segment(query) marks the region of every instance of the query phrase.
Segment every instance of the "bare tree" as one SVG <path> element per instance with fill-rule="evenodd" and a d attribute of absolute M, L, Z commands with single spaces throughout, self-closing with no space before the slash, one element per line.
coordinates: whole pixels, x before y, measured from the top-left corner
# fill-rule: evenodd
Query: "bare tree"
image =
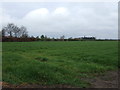
<path fill-rule="evenodd" d="M 20 29 L 20 31 L 19 36 L 24 37 L 28 37 L 28 35 L 27 28 L 25 26 L 21 26 Z"/>
<path fill-rule="evenodd" d="M 13 31 L 12 31 L 15 37 L 19 37 L 20 29 L 19 27 L 15 26 L 14 25 Z"/>
<path fill-rule="evenodd" d="M 9 24 L 5 27 L 3 27 L 3 30 L 2 28 L 3 31 L 2 33 L 4 37 L 6 33 L 7 34 L 9 35 L 7 36 L 14 37 L 27 37 L 28 35 L 27 28 L 23 26 L 20 27 L 20 28 L 16 25 L 15 25 L 12 23 L 7 23 Z"/>
<path fill-rule="evenodd" d="M 4 30 L 5 28 L 10 37 L 12 37 L 12 33 L 15 26 L 13 23 L 8 23 L 7 27 L 4 27 Z"/>

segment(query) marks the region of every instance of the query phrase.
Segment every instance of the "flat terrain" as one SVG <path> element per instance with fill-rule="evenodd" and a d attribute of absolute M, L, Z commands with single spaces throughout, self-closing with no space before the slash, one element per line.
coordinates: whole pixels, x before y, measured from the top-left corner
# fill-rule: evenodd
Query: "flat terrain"
<path fill-rule="evenodd" d="M 2 71 L 3 77 L 3 83 L 14 86 L 26 86 L 28 85 L 38 87 L 81 87 L 79 88 L 95 87 L 92 85 L 97 85 L 90 80 L 96 80 L 96 77 L 101 76 L 106 72 L 112 71 L 112 72 L 117 70 L 118 58 L 118 42 L 116 41 L 74 41 L 64 42 L 60 41 L 52 42 L 42 41 L 44 42 L 6 42 L 2 43 L 3 45 L 2 57 L 3 59 L 2 63 L 3 67 L 3 73 Z M 113 73 L 110 74 L 114 77 Z"/>

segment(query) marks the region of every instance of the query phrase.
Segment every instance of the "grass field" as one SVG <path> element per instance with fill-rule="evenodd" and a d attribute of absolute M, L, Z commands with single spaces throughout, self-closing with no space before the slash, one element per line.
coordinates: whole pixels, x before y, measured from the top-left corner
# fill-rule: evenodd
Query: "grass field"
<path fill-rule="evenodd" d="M 103 74 L 106 71 L 113 70 L 117 69 L 118 59 L 118 42 L 116 41 L 80 41 L 58 42 L 60 41 L 52 42 L 47 42 L 42 41 L 44 42 L 6 42 L 2 43 L 3 45 L 3 57 L 2 55 L 3 61 L 2 60 L 3 69 L 3 73 L 2 71 L 3 77 L 3 81 L 12 84 L 19 84 L 26 83 L 31 84 L 52 85 L 58 85 L 56 84 L 64 85 L 68 85 L 78 87 L 88 87 L 89 85 L 90 84 L 81 79 L 82 78 L 93 78 L 97 75 Z"/>

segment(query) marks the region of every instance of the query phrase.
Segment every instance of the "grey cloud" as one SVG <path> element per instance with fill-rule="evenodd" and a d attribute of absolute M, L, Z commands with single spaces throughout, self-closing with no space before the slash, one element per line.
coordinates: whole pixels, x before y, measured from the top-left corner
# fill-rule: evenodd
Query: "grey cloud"
<path fill-rule="evenodd" d="M 18 3 L 20 12 L 24 12 L 24 16 L 23 14 L 22 17 L 18 17 L 17 12 L 14 16 L 13 14 L 10 15 L 6 12 L 10 11 L 6 9 L 9 9 L 5 7 L 6 11 L 4 15 L 3 14 L 4 20 L 4 24 L 11 21 L 19 25 L 23 24 L 24 25 L 27 27 L 30 35 L 34 35 L 34 36 L 38 35 L 45 34 L 51 37 L 59 37 L 64 34 L 67 37 L 77 37 L 86 35 L 91 36 L 95 36 L 98 38 L 117 38 L 118 30 L 118 22 L 117 24 L 118 19 L 117 14 L 118 14 L 117 9 L 117 3 L 61 3 L 63 4 L 57 3 L 50 3 L 41 4 L 36 3 L 35 2 L 33 7 L 31 3 L 31 8 L 28 4 L 28 6 L 21 6 L 22 9 L 20 10 L 20 6 Z M 40 12 L 42 8 L 46 8 L 44 13 Z M 14 11 L 18 8 L 15 5 L 16 9 L 13 9 L 14 13 L 19 11 Z M 26 12 L 27 10 L 27 13 L 26 13 L 22 10 L 24 8 Z M 38 10 L 37 12 L 33 12 L 36 10 Z M 43 6 L 38 6 L 40 5 L 42 5 Z M 26 5 L 27 5 L 27 4 L 23 4 Z M 35 6 L 36 4 L 37 6 Z M 47 11 L 48 9 L 48 13 Z M 59 11 L 56 11 L 57 10 Z"/>

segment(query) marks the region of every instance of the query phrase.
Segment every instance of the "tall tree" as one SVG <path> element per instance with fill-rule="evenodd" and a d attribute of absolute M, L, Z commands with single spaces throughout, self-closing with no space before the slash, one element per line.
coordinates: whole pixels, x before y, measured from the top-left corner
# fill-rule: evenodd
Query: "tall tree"
<path fill-rule="evenodd" d="M 28 32 L 26 27 L 25 26 L 21 26 L 20 29 L 20 31 L 19 36 L 24 37 L 28 37 Z"/>
<path fill-rule="evenodd" d="M 8 24 L 5 28 L 4 26 L 2 30 L 4 30 L 3 34 L 4 36 L 6 32 L 8 35 L 8 36 L 13 37 L 27 37 L 28 35 L 27 28 L 25 26 L 21 26 L 20 28 L 16 25 L 15 25 L 12 23 L 8 23 Z"/>
<path fill-rule="evenodd" d="M 5 37 L 5 29 L 2 29 L 1 33 L 2 35 L 0 36 Z"/>
<path fill-rule="evenodd" d="M 13 30 L 15 27 L 16 26 L 12 23 L 8 23 L 7 27 L 5 27 L 6 30 L 10 37 L 14 36 L 12 34 Z"/>
<path fill-rule="evenodd" d="M 44 39 L 44 35 L 41 35 L 41 39 Z"/>
<path fill-rule="evenodd" d="M 14 25 L 13 31 L 14 37 L 19 37 L 20 29 L 19 27 L 15 26 Z"/>

